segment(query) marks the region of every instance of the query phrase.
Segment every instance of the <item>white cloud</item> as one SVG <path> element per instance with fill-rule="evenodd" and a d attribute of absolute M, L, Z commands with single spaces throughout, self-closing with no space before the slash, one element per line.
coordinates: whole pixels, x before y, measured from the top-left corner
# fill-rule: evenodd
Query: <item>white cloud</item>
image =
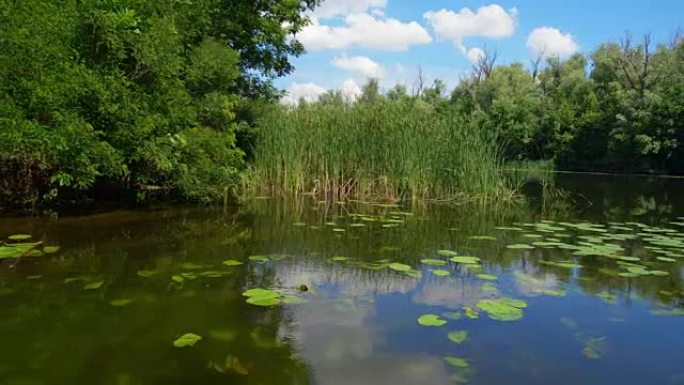
<path fill-rule="evenodd" d="M 485 54 L 484 50 L 476 47 L 467 50 L 466 55 L 466 56 L 471 63 L 477 63 Z"/>
<path fill-rule="evenodd" d="M 336 67 L 344 70 L 357 73 L 365 77 L 381 78 L 384 77 L 385 72 L 385 68 L 376 62 L 364 56 L 357 56 L 347 57 L 345 54 L 340 57 L 337 57 L 332 60 L 331 64 Z"/>
<path fill-rule="evenodd" d="M 313 82 L 305 83 L 301 83 L 293 82 L 291 86 L 286 91 L 288 94 L 281 99 L 282 104 L 293 105 L 298 103 L 301 98 L 307 101 L 312 102 L 318 100 L 319 96 L 327 92 L 327 89 Z"/>
<path fill-rule="evenodd" d="M 356 81 L 352 79 L 347 79 L 349 80 L 344 81 L 342 85 L 342 90 L 341 90 L 343 98 L 348 101 L 351 102 L 355 101 L 361 94 L 362 92 L 361 88 Z"/>
<path fill-rule="evenodd" d="M 345 26 L 330 26 L 321 24 L 314 17 L 311 24 L 303 29 L 297 36 L 298 40 L 309 50 L 338 49 L 343 49 L 355 46 L 388 51 L 405 51 L 413 45 L 430 43 L 432 39 L 428 32 L 417 22 L 409 22 L 405 23 L 393 18 L 383 19 L 378 18 L 366 13 L 349 14 L 345 19 Z"/>
<path fill-rule="evenodd" d="M 422 16 L 429 21 L 436 34 L 437 38 L 451 40 L 458 46 L 463 46 L 463 38 L 474 37 L 497 38 L 509 37 L 513 35 L 515 31 L 517 23 L 517 11 L 514 7 L 508 11 L 504 10 L 501 6 L 494 4 L 478 8 L 475 12 L 468 8 L 464 8 L 457 12 L 450 10 L 444 9 L 437 11 L 428 11 Z"/>
<path fill-rule="evenodd" d="M 544 57 L 558 56 L 563 57 L 567 57 L 575 53 L 580 48 L 569 33 L 562 33 L 559 29 L 548 27 L 535 28 L 529 35 L 526 44 L 532 54 L 536 55 L 543 54 Z"/>
<path fill-rule="evenodd" d="M 314 10 L 313 15 L 318 18 L 322 19 L 327 18 L 331 18 L 339 16 L 346 16 L 350 14 L 367 12 L 369 10 L 374 13 L 383 12 L 387 5 L 387 0 L 325 0 L 321 5 Z"/>

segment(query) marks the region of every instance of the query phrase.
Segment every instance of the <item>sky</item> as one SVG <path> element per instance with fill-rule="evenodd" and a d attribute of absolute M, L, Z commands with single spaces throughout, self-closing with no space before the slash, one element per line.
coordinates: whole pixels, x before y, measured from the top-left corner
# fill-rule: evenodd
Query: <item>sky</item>
<path fill-rule="evenodd" d="M 302 97 L 311 100 L 330 89 L 337 89 L 353 99 L 370 76 L 379 79 L 384 90 L 403 83 L 410 90 L 414 86 L 419 66 L 427 79 L 443 79 L 451 89 L 467 73 L 484 49 L 498 52 L 497 64 L 519 62 L 527 64 L 538 55 L 568 57 L 577 52 L 589 54 L 601 43 L 618 41 L 628 31 L 636 37 L 650 32 L 655 42 L 667 42 L 673 32 L 684 27 L 684 0 L 507 0 L 495 1 L 425 0 L 326 0 L 310 15 L 312 22 L 296 36 L 305 46 L 307 53 L 292 60 L 296 69 L 291 75 L 276 80 L 276 85 L 289 92 L 282 102 L 293 103 Z"/>

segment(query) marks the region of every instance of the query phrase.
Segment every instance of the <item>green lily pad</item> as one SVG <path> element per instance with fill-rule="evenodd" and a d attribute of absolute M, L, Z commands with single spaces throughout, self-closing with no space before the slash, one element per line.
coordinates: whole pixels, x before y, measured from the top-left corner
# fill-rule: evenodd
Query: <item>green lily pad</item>
<path fill-rule="evenodd" d="M 476 277 L 480 279 L 486 280 L 493 281 L 497 280 L 499 278 L 497 276 L 488 274 L 480 273 L 481 274 L 476 274 Z"/>
<path fill-rule="evenodd" d="M 390 269 L 401 272 L 407 272 L 412 270 L 413 268 L 409 265 L 404 264 L 395 262 L 396 263 L 390 263 L 388 266 Z"/>
<path fill-rule="evenodd" d="M 52 254 L 57 253 L 60 249 L 60 247 L 58 246 L 46 246 L 43 248 L 43 252 L 46 254 Z"/>
<path fill-rule="evenodd" d="M 254 289 L 249 289 L 243 292 L 242 295 L 246 297 L 250 297 L 267 296 L 277 297 L 281 294 L 272 290 L 260 288 L 252 288 Z"/>
<path fill-rule="evenodd" d="M 434 269 L 430 271 L 432 272 L 432 274 L 439 277 L 443 277 L 451 275 L 451 274 L 448 270 L 438 269 Z"/>
<path fill-rule="evenodd" d="M 16 234 L 8 236 L 8 239 L 14 241 L 22 241 L 27 240 L 32 238 L 32 236 L 28 234 Z"/>
<path fill-rule="evenodd" d="M 477 235 L 475 236 L 471 236 L 468 238 L 474 240 L 487 241 L 493 241 L 497 240 L 497 238 L 492 236 L 481 235 Z"/>
<path fill-rule="evenodd" d="M 262 306 L 267 307 L 276 305 L 280 304 L 281 300 L 277 297 L 265 296 L 252 296 L 254 297 L 250 297 L 245 301 L 248 303 L 257 306 Z"/>
<path fill-rule="evenodd" d="M 250 256 L 247 258 L 251 261 L 260 263 L 264 263 L 269 261 L 269 258 L 265 256 L 255 255 L 254 256 Z"/>
<path fill-rule="evenodd" d="M 330 259 L 330 260 L 338 262 L 348 261 L 349 259 L 349 257 L 341 256 L 335 256 L 331 258 Z"/>
<path fill-rule="evenodd" d="M 425 326 L 442 326 L 447 324 L 447 321 L 443 319 L 438 315 L 434 314 L 425 314 L 421 316 L 420 316 L 417 321 L 420 325 Z"/>
<path fill-rule="evenodd" d="M 523 312 L 519 308 L 524 307 L 528 305 L 523 301 L 512 299 L 503 298 L 501 299 L 489 299 L 481 300 L 477 303 L 477 307 L 488 314 L 491 319 L 502 321 L 514 321 L 523 317 Z"/>
<path fill-rule="evenodd" d="M 481 259 L 477 257 L 467 256 L 455 256 L 450 258 L 451 261 L 456 263 L 469 264 L 479 264 L 481 260 Z"/>
<path fill-rule="evenodd" d="M 202 337 L 198 335 L 191 333 L 186 333 L 174 341 L 173 344 L 176 347 L 189 347 L 193 346 L 199 341 L 203 338 Z"/>
<path fill-rule="evenodd" d="M 526 244 L 510 244 L 512 245 L 508 245 L 505 247 L 509 249 L 520 250 L 531 250 L 535 248 L 534 246 Z"/>
<path fill-rule="evenodd" d="M 418 279 L 422 278 L 422 274 L 420 271 L 414 270 L 411 270 L 403 272 L 405 275 Z"/>
<path fill-rule="evenodd" d="M 421 263 L 428 265 L 437 266 L 443 266 L 447 264 L 447 262 L 443 260 L 433 259 L 423 259 L 422 258 Z"/>
<path fill-rule="evenodd" d="M 676 259 L 671 258 L 667 257 L 657 257 L 655 258 L 659 261 L 666 262 L 676 262 Z"/>
<path fill-rule="evenodd" d="M 102 287 L 104 283 L 104 281 L 94 281 L 96 282 L 92 282 L 85 285 L 83 287 L 84 290 L 96 290 Z"/>
<path fill-rule="evenodd" d="M 462 358 L 450 356 L 444 357 L 444 359 L 448 364 L 460 368 L 468 368 L 470 365 L 468 361 Z"/>
<path fill-rule="evenodd" d="M 109 302 L 111 306 L 118 307 L 123 307 L 128 305 L 134 301 L 130 299 L 114 299 L 116 300 L 112 300 Z"/>
<path fill-rule="evenodd" d="M 179 275 L 174 275 L 171 278 L 174 282 L 179 283 L 183 283 L 184 281 L 184 277 Z"/>
<path fill-rule="evenodd" d="M 448 339 L 457 344 L 461 344 L 462 343 L 466 340 L 468 336 L 468 332 L 464 330 L 460 331 L 453 331 L 447 334 Z"/>
<path fill-rule="evenodd" d="M 436 253 L 441 256 L 449 257 L 458 256 L 458 253 L 454 251 L 450 250 L 446 250 L 445 249 L 441 250 L 438 250 Z"/>
<path fill-rule="evenodd" d="M 235 260 L 225 260 L 227 261 L 223 261 L 223 265 L 231 267 L 234 266 L 242 265 L 243 263 L 243 262 Z"/>
<path fill-rule="evenodd" d="M 479 317 L 479 312 L 475 309 L 469 306 L 465 306 L 464 308 L 465 316 L 470 319 L 478 319 Z"/>

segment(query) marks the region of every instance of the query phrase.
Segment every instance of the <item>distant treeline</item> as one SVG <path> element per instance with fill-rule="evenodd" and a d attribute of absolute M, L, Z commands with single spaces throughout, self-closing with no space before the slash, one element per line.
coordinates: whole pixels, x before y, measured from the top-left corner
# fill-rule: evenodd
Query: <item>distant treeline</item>
<path fill-rule="evenodd" d="M 684 174 L 684 44 L 681 35 L 675 35 L 669 44 L 654 45 L 648 37 L 633 40 L 629 35 L 616 44 L 603 44 L 588 58 L 578 54 L 566 60 L 550 58 L 528 64 L 497 65 L 495 53 L 486 54 L 449 96 L 442 81 L 422 85 L 410 93 L 400 85 L 382 94 L 376 81 L 370 81 L 357 103 L 336 94 L 325 95 L 318 103 L 285 108 L 277 103 L 282 94 L 270 81 L 293 71 L 290 59 L 305 52 L 303 45 L 290 37 L 307 25 L 306 11 L 314 9 L 321 1 L 200 0 L 196 1 L 98 0 L 62 1 L 0 0 L 0 209 L 37 209 L 96 200 L 139 201 L 159 198 L 211 202 L 240 187 L 343 195 L 380 195 L 392 198 L 509 198 L 511 190 L 502 183 L 501 167 L 506 161 L 551 160 L 561 169 Z"/>
<path fill-rule="evenodd" d="M 668 44 L 654 45 L 649 35 L 636 39 L 628 34 L 617 43 L 602 44 L 588 57 L 578 53 L 566 60 L 542 55 L 528 64 L 496 65 L 497 54 L 487 52 L 474 67 L 471 73 L 448 96 L 443 82 L 438 80 L 424 88 L 420 85 L 411 94 L 434 105 L 439 109 L 459 112 L 466 115 L 478 115 L 486 130 L 496 134 L 508 161 L 531 160 L 554 160 L 557 168 L 565 170 L 684 174 L 684 35 L 676 32 Z M 386 93 L 388 99 L 410 98 L 403 86 L 398 86 Z"/>

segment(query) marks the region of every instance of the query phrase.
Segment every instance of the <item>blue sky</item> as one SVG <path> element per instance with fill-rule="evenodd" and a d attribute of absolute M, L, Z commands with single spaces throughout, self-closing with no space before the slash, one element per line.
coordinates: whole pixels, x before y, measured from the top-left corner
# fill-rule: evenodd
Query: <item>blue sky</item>
<path fill-rule="evenodd" d="M 314 98 L 327 89 L 343 89 L 352 96 L 369 76 L 379 77 L 385 89 L 402 82 L 410 89 L 414 83 L 420 66 L 429 78 L 442 78 L 451 88 L 468 71 L 482 48 L 499 52 L 499 63 L 520 62 L 527 63 L 541 52 L 546 55 L 566 57 L 575 52 L 591 53 L 601 42 L 616 41 L 628 30 L 636 36 L 651 32 L 656 42 L 665 42 L 678 27 L 684 27 L 684 0 L 565 0 L 460 1 L 454 0 L 325 0 L 322 6 L 311 15 L 314 22 L 297 36 L 309 52 L 293 60 L 296 70 L 290 76 L 277 80 L 277 86 L 290 91 L 291 101 L 303 97 Z"/>

